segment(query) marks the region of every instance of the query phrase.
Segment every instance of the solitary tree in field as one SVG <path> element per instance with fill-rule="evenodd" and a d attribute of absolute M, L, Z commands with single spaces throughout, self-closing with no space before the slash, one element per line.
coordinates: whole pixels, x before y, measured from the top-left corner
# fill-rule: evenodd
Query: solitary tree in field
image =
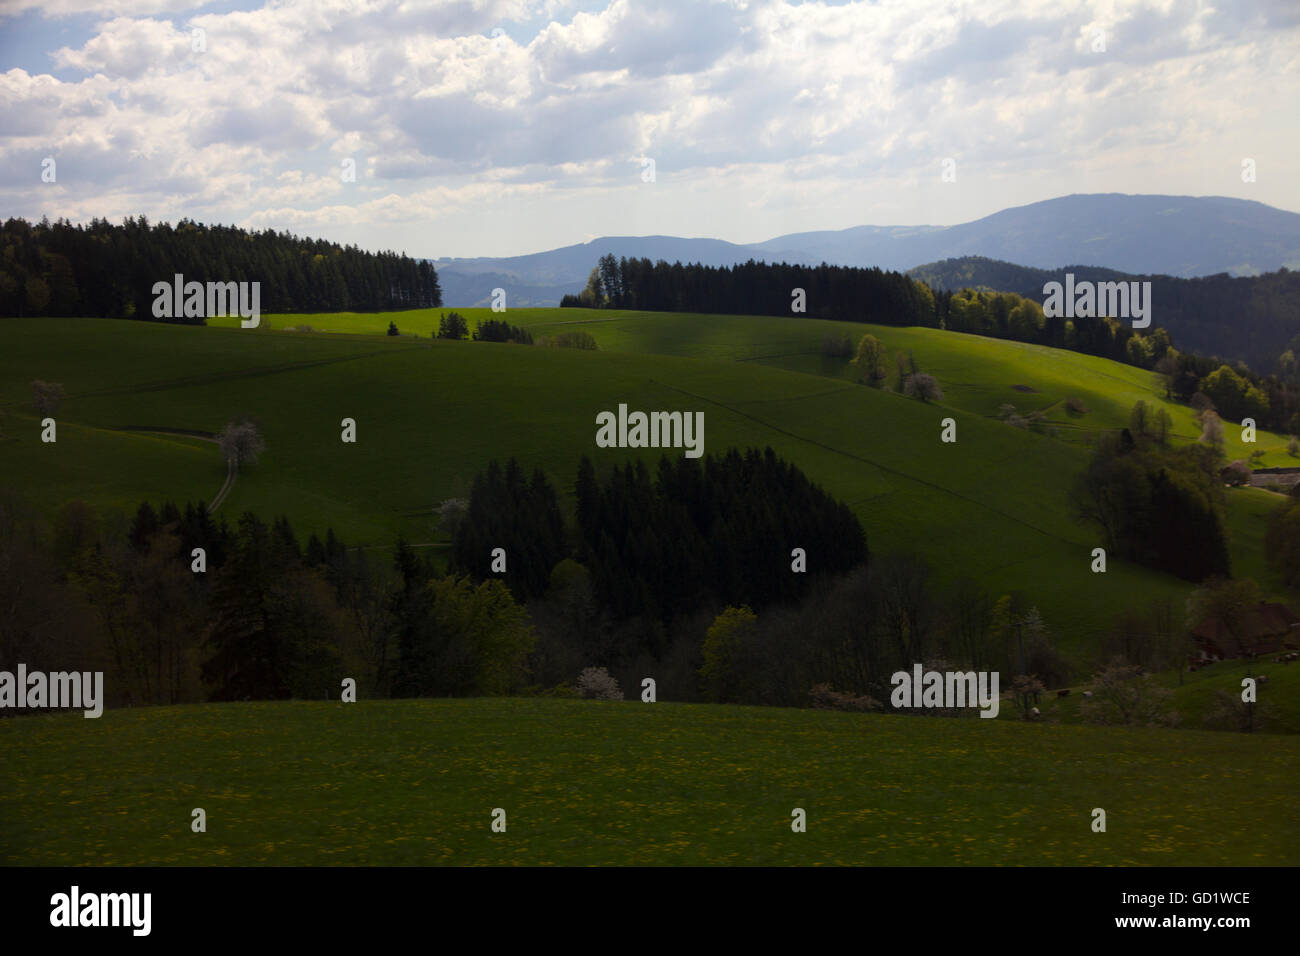
<path fill-rule="evenodd" d="M 855 356 L 852 361 L 855 368 L 855 375 L 858 382 L 877 388 L 883 383 L 885 376 L 885 349 L 878 339 L 872 335 L 866 333 L 859 342 Z"/>
<path fill-rule="evenodd" d="M 1224 444 L 1224 428 L 1221 420 L 1217 413 L 1211 409 L 1206 409 L 1202 414 L 1201 418 L 1203 429 L 1200 441 L 1221 452 Z"/>
<path fill-rule="evenodd" d="M 908 375 L 904 383 L 904 393 L 909 397 L 917 398 L 924 402 L 941 400 L 944 395 L 936 379 L 931 375 L 922 373 Z"/>
<path fill-rule="evenodd" d="M 463 498 L 449 498 L 437 506 L 434 511 L 438 518 L 438 529 L 447 532 L 448 536 L 454 540 L 458 529 L 462 523 L 468 512 L 469 502 Z"/>
<path fill-rule="evenodd" d="M 64 397 L 64 390 L 62 384 L 35 380 L 32 382 L 33 396 L 33 403 L 41 416 L 53 415 Z"/>
<path fill-rule="evenodd" d="M 714 621 L 708 630 L 702 650 L 703 664 L 699 672 L 710 698 L 717 702 L 732 702 L 742 693 L 744 680 L 743 672 L 745 652 L 756 635 L 758 618 L 748 606 L 736 607 L 728 606 Z"/>
<path fill-rule="evenodd" d="M 266 445 L 253 422 L 245 420 L 238 422 L 232 422 L 227 425 L 219 437 L 219 443 L 223 459 L 237 467 L 242 465 L 255 463 Z"/>

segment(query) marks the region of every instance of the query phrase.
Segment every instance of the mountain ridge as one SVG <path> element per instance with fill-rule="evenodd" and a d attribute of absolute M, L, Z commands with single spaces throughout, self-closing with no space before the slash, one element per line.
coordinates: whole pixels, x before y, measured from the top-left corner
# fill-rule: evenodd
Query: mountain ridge
<path fill-rule="evenodd" d="M 579 292 L 595 262 L 604 254 L 725 266 L 756 259 L 814 265 L 820 263 L 904 271 L 945 259 L 980 256 L 1038 269 L 1058 269 L 1067 261 L 1134 274 L 1189 278 L 1219 274 L 1252 275 L 1300 266 L 1300 215 L 1256 201 L 1222 196 L 1195 197 L 1154 194 L 1078 193 L 1007 208 L 972 221 L 949 226 L 862 226 L 792 233 L 745 245 L 707 237 L 611 236 L 519 256 L 434 259 L 448 306 L 484 305 L 493 292 L 480 276 L 492 272 L 522 287 L 511 301 L 518 305 L 556 305 L 563 294 Z"/>

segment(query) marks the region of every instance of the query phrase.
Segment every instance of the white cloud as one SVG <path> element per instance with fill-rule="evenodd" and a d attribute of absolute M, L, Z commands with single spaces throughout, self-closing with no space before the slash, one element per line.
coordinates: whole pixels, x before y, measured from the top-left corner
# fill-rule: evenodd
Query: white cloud
<path fill-rule="evenodd" d="M 753 241 L 785 231 L 878 223 L 963 221 L 1007 206 L 1079 190 L 1240 194 L 1294 208 L 1299 141 L 1289 116 L 1298 91 L 1300 13 L 1274 2 L 1230 11 L 1141 0 L 1009 3 L 896 0 L 835 6 L 768 1 L 614 0 L 605 4 L 506 0 L 275 0 L 248 10 L 204 14 L 197 3 L 122 0 L 104 7 L 86 42 L 49 51 L 59 76 L 0 71 L 0 195 L 12 214 L 189 216 L 307 230 L 377 246 L 401 244 L 415 254 L 512 254 L 651 225 L 658 231 Z M 1260 162 L 1260 183 L 1248 194 L 1238 179 L 1240 155 Z M 39 160 L 47 154 L 59 158 L 59 184 L 41 189 Z M 76 14 L 89 4 L 55 0 L 41 7 L 48 18 Z M 939 185 L 937 164 L 945 156 L 958 163 L 957 183 Z M 640 183 L 640 156 L 655 158 L 657 183 Z M 341 183 L 338 163 L 355 159 L 357 183 Z M 1090 49 L 1094 29 L 1106 30 L 1106 52 Z M 195 28 L 204 30 L 204 50 L 192 49 Z"/>

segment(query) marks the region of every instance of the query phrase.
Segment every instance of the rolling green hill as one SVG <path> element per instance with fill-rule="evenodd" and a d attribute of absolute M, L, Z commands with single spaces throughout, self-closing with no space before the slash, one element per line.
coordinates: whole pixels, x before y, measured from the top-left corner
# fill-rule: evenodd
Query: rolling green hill
<path fill-rule="evenodd" d="M 1300 739 L 1188 731 L 1122 729 L 709 705 L 528 699 L 254 703 L 112 710 L 96 721 L 65 713 L 0 720 L 0 761 L 23 772 L 0 774 L 0 865 L 421 865 L 552 864 L 835 865 L 1294 865 L 1300 862 L 1300 828 L 1292 808 Z M 793 809 L 807 812 L 807 832 L 791 832 Z M 490 832 L 493 809 L 505 810 L 506 833 Z M 1106 810 L 1106 833 L 1091 831 L 1094 807 Z M 206 833 L 191 832 L 192 809 L 206 812 Z"/>
<path fill-rule="evenodd" d="M 929 405 L 834 378 L 733 358 L 741 327 L 705 329 L 692 340 L 688 317 L 607 319 L 600 352 L 366 335 L 327 336 L 102 320 L 7 320 L 0 324 L 5 480 L 50 513 L 69 498 L 130 512 L 143 498 L 211 499 L 226 475 L 215 448 L 184 436 L 121 431 L 125 427 L 215 431 L 244 411 L 260 417 L 268 448 L 260 463 L 243 471 L 222 510 L 288 514 L 301 535 L 332 527 L 351 545 L 390 545 L 399 532 L 416 543 L 434 541 L 430 510 L 437 501 L 462 493 L 488 459 L 512 456 L 547 471 L 563 493 L 571 487 L 579 455 L 591 454 L 598 464 L 620 462 L 636 452 L 595 448 L 595 415 L 625 402 L 632 408 L 705 411 L 705 450 L 769 445 L 855 509 L 875 551 L 919 550 L 944 577 L 973 576 L 996 595 L 1020 589 L 1040 609 L 1065 654 L 1082 663 L 1120 610 L 1162 596 L 1181 598 L 1190 586 L 1164 575 L 1113 560 L 1105 576 L 1088 571 L 1095 534 L 1069 519 L 1063 490 L 1087 458 L 1085 446 L 1009 427 L 978 408 L 998 400 L 996 380 L 1032 385 L 1043 400 L 1062 397 L 1073 368 L 1095 362 L 1109 374 L 1086 383 L 1097 421 L 1120 420 L 1128 395 L 1143 395 L 1142 372 L 1096 359 L 940 332 L 882 329 L 892 347 L 912 336 L 921 365 L 948 379 L 952 404 Z M 1266 579 L 1259 546 L 1273 495 L 1246 489 L 1229 495 L 1234 569 Z M 35 415 L 25 401 L 33 378 L 62 382 L 68 396 L 58 414 L 59 442 L 42 444 Z M 755 353 L 779 358 L 774 336 L 821 340 L 820 323 L 778 319 L 753 337 Z M 651 334 L 685 352 L 716 350 L 709 358 L 617 351 L 617 345 L 643 347 Z M 952 416 L 958 423 L 958 443 L 940 443 L 941 419 Z M 340 442 L 340 420 L 357 421 L 358 443 Z M 985 367 L 986 352 L 998 353 L 1003 370 Z M 962 360 L 969 380 L 964 393 L 956 373 Z M 799 542 L 773 542 L 786 553 Z"/>
<path fill-rule="evenodd" d="M 404 334 L 427 337 L 436 333 L 440 314 L 457 310 L 470 323 L 503 317 L 539 336 L 579 330 L 590 332 L 601 350 L 668 355 L 761 364 L 850 381 L 849 361 L 821 355 L 825 335 L 847 335 L 855 343 L 868 332 L 882 341 L 891 354 L 901 351 L 914 353 L 922 370 L 937 376 L 945 393 L 944 404 L 993 418 L 1003 403 L 1014 404 L 1021 413 L 1044 411 L 1065 440 L 1081 441 L 1096 430 L 1126 426 L 1132 406 L 1139 400 L 1164 406 L 1174 419 L 1176 436 L 1191 442 L 1201 432 L 1191 408 L 1166 400 L 1156 373 L 1104 359 L 1062 349 L 934 329 L 888 326 L 791 317 L 706 315 L 605 310 L 524 308 L 497 314 L 488 309 L 459 308 L 390 313 L 263 316 L 263 325 L 272 331 L 309 326 L 316 331 L 374 335 L 384 333 L 393 320 Z M 1260 431 L 1253 446 L 1242 443 L 1239 429 L 1228 426 L 1224 451 L 1230 459 L 1247 458 L 1255 449 L 1265 451 L 1264 466 L 1300 466 L 1300 462 L 1285 452 L 1287 437 Z M 1074 416 L 1063 405 L 1070 396 L 1080 398 L 1090 411 Z M 238 320 L 214 319 L 211 324 L 234 328 Z"/>

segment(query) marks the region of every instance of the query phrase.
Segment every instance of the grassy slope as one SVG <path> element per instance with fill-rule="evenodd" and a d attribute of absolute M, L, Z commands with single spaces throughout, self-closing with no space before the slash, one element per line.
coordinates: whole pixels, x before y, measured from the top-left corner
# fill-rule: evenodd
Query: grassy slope
<path fill-rule="evenodd" d="M 337 703 L 257 703 L 110 711 L 97 721 L 61 713 L 0 721 L 0 761 L 23 772 L 0 777 L 0 864 L 557 864 L 1292 865 L 1300 863 L 1300 827 L 1292 810 L 1300 739 L 1175 731 L 1089 728 L 970 719 L 950 720 L 700 705 L 482 699 Z M 490 813 L 498 806 L 507 812 L 507 833 L 490 833 Z M 807 833 L 791 832 L 791 809 L 807 810 Z M 207 812 L 207 833 L 189 830 L 194 806 Z M 1095 806 L 1107 810 L 1107 833 L 1089 829 Z"/>
<path fill-rule="evenodd" d="M 847 360 L 823 358 L 820 351 L 825 334 L 848 335 L 854 343 L 864 334 L 874 334 L 892 353 L 913 351 L 922 369 L 937 376 L 945 392 L 945 404 L 992 418 L 1003 403 L 1014 404 L 1022 413 L 1044 410 L 1066 440 L 1081 440 L 1094 430 L 1124 426 L 1135 401 L 1163 404 L 1175 421 L 1175 435 L 1191 442 L 1201 433 L 1191 408 L 1166 401 L 1155 373 L 1096 357 L 1042 346 L 924 328 L 908 328 L 790 317 L 732 316 L 579 309 L 513 308 L 502 316 L 484 308 L 460 308 L 470 323 L 500 317 L 528 329 L 536 336 L 579 330 L 590 332 L 602 350 L 670 355 L 765 364 L 848 381 L 850 371 Z M 271 330 L 309 325 L 315 330 L 381 335 L 394 320 L 404 333 L 427 337 L 436 331 L 439 317 L 450 309 L 387 313 L 353 313 L 263 316 L 263 324 Z M 1265 466 L 1298 465 L 1285 451 L 1286 437 L 1261 431 L 1254 446 L 1241 443 L 1239 428 L 1226 428 L 1225 453 L 1231 458 L 1244 458 L 1257 449 L 1265 451 Z M 1065 398 L 1081 397 L 1091 411 L 1075 417 L 1063 408 Z M 211 323 L 233 327 L 238 319 L 214 319 Z M 1016 384 L 1030 385 L 1038 394 L 1015 391 Z"/>
<path fill-rule="evenodd" d="M 870 331 L 892 352 L 912 352 L 923 369 L 937 376 L 946 392 L 942 405 L 993 419 L 1002 403 L 1014 404 L 1021 413 L 1043 410 L 1063 441 L 1082 445 L 1100 430 L 1126 426 L 1132 405 L 1141 400 L 1164 407 L 1173 418 L 1175 441 L 1193 442 L 1201 432 L 1191 408 L 1166 401 L 1156 374 L 1097 357 L 1034 345 L 920 328 L 900 328 L 799 318 L 538 308 L 511 310 L 504 317 L 540 336 L 568 330 L 588 330 L 605 351 L 660 354 L 768 365 L 849 382 L 848 361 L 821 356 L 822 339 L 828 334 L 847 335 L 854 341 Z M 1235 574 L 1274 584 L 1261 551 L 1266 516 L 1279 499 L 1256 488 L 1230 492 L 1227 516 Z M 263 317 L 268 330 L 309 325 L 318 330 L 374 334 L 385 332 L 391 319 L 406 333 L 427 336 L 435 332 L 442 309 L 393 313 Z M 1286 437 L 1259 431 L 1256 444 L 1243 444 L 1239 428 L 1225 428 L 1225 452 L 1229 458 L 1247 458 L 1252 451 L 1263 450 L 1266 467 L 1298 464 L 1285 450 Z M 497 316 L 488 309 L 457 309 L 472 324 Z M 1070 396 L 1082 399 L 1089 410 L 1085 415 L 1070 414 L 1063 405 Z M 1034 392 L 1018 391 L 1014 385 L 1028 385 Z"/>
<path fill-rule="evenodd" d="M 619 353 L 588 353 L 491 344 L 318 337 L 87 320 L 61 320 L 58 341 L 76 340 L 78 349 L 45 349 L 37 363 L 29 343 L 0 357 L 6 383 L 23 382 L 37 376 L 64 382 L 69 395 L 59 419 L 105 429 L 142 424 L 213 431 L 242 409 L 262 416 L 268 449 L 262 461 L 242 474 L 224 509 L 289 513 L 302 534 L 332 525 L 350 543 L 389 543 L 399 530 L 416 542 L 431 538 L 428 510 L 436 500 L 463 491 L 489 457 L 511 455 L 547 470 L 561 489 L 570 488 L 578 455 L 588 453 L 600 461 L 621 461 L 629 452 L 594 448 L 594 414 L 624 401 L 634 408 L 679 408 L 706 411 L 706 449 L 769 444 L 856 508 L 876 549 L 918 548 L 946 573 L 962 568 L 998 593 L 1020 588 L 1038 603 L 1069 654 L 1091 647 L 1119 607 L 1187 590 L 1173 579 L 1114 561 L 1106 576 L 1087 571 L 1093 535 L 1067 518 L 1061 483 L 1083 465 L 1084 448 L 1013 429 L 986 418 L 824 378 L 750 364 Z M 11 416 L 4 450 L 11 482 L 50 506 L 75 497 L 132 510 L 148 489 L 115 474 L 133 455 L 75 441 L 69 430 L 57 445 L 40 444 L 35 419 L 18 408 Z M 179 499 L 211 497 L 223 478 L 214 448 L 202 476 L 187 476 L 178 471 L 197 454 L 187 439 L 177 458 L 151 481 Z M 940 419 L 950 414 L 958 420 L 958 444 L 940 443 Z M 263 351 L 295 345 L 305 349 L 299 367 Z M 358 444 L 339 442 L 339 420 L 358 420 Z M 17 399 L 22 387 L 10 384 L 4 398 Z M 773 543 L 787 553 L 798 541 Z"/>

